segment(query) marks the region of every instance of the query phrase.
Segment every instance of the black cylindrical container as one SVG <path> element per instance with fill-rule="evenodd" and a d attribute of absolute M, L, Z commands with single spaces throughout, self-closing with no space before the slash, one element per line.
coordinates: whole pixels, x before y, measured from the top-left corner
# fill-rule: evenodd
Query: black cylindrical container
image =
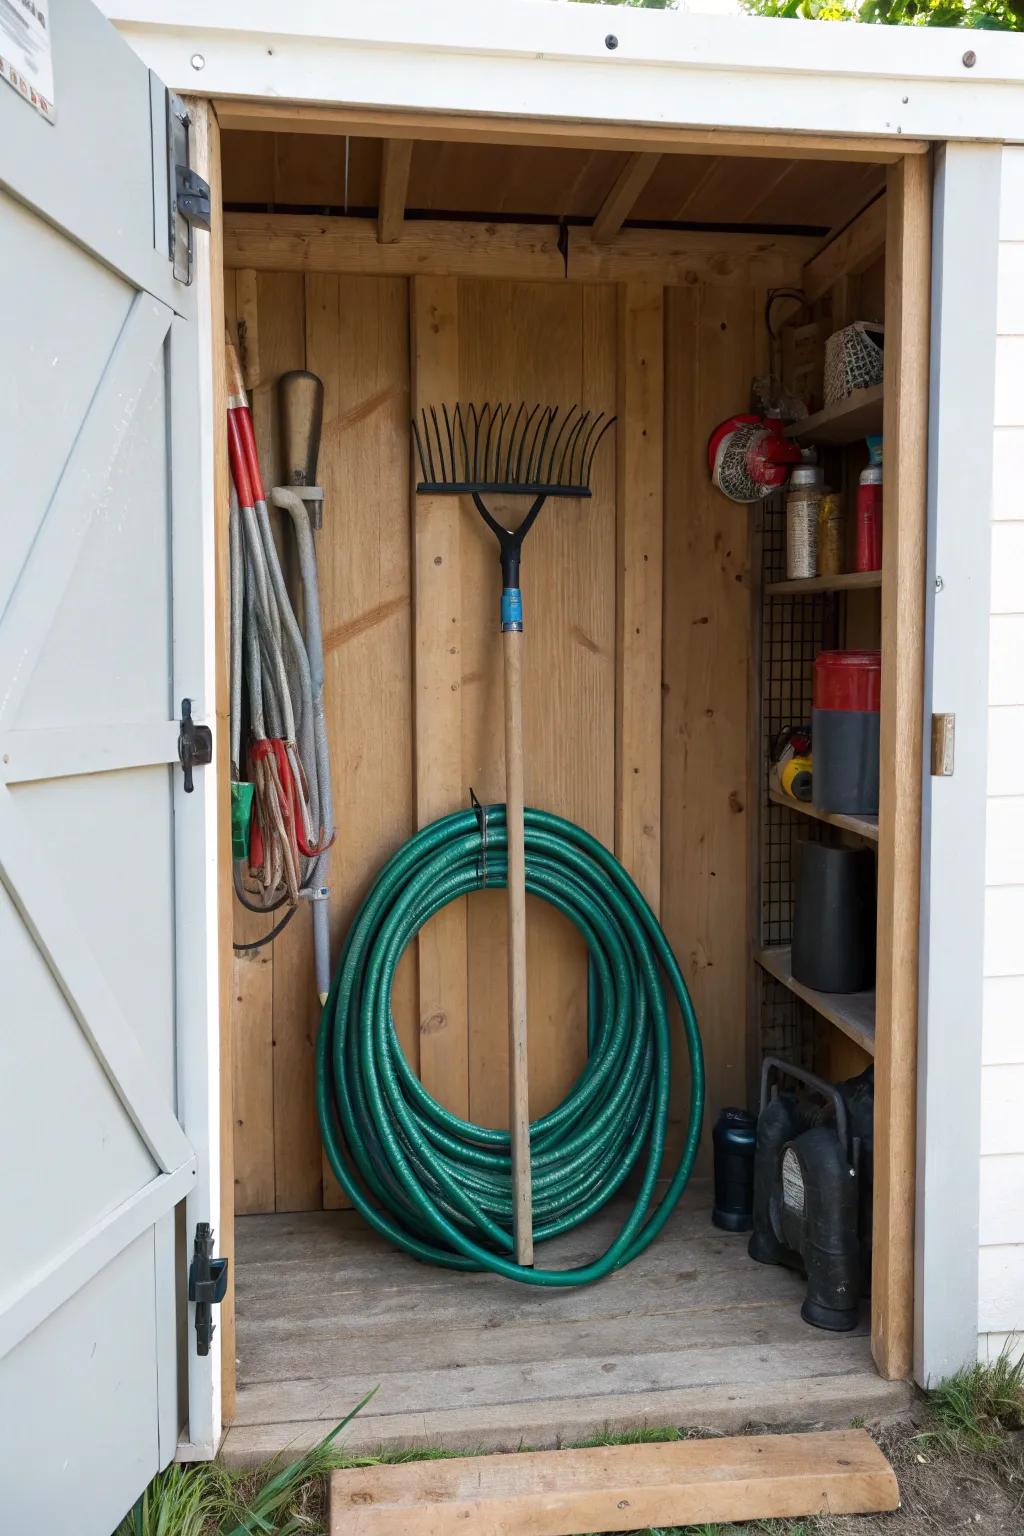
<path fill-rule="evenodd" d="M 739 1233 L 752 1228 L 754 1169 L 754 1158 L 756 1143 L 756 1117 L 742 1108 L 725 1108 L 720 1112 L 712 1134 L 714 1154 L 714 1204 L 712 1214 L 712 1223 L 723 1230 Z"/>
<path fill-rule="evenodd" d="M 812 728 L 813 744 L 813 773 L 812 800 L 816 809 L 827 812 L 860 815 L 877 815 L 879 798 L 879 744 L 881 653 L 877 651 L 821 651 L 814 661 Z"/>
<path fill-rule="evenodd" d="M 825 992 L 857 992 L 874 986 L 875 958 L 875 882 L 874 857 L 869 850 L 827 846 L 821 843 L 806 842 L 801 845 L 797 879 L 791 966 L 793 977 L 806 986 Z"/>

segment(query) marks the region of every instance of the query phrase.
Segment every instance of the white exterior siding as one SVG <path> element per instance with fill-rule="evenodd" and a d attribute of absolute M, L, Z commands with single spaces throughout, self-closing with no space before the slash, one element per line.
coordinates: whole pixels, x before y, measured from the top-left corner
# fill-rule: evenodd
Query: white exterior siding
<path fill-rule="evenodd" d="M 981 1122 L 979 1295 L 979 1358 L 992 1359 L 1011 1341 L 1018 1351 L 1024 1344 L 1024 479 L 1020 470 L 1024 460 L 1024 148 L 1008 147 L 1003 152 L 996 360 L 996 406 L 993 468 L 991 610 L 988 694 L 989 722 L 987 785 L 986 894 Z"/>

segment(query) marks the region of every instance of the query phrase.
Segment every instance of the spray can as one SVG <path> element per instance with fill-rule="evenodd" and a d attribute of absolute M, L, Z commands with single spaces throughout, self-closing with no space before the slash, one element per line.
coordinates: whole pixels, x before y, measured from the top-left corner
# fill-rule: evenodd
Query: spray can
<path fill-rule="evenodd" d="M 817 549 L 818 517 L 824 490 L 822 469 L 815 465 L 803 464 L 795 467 L 791 473 L 786 503 L 786 579 L 801 579 L 814 577 L 817 572 Z"/>
<path fill-rule="evenodd" d="M 860 474 L 857 494 L 855 567 L 856 571 L 876 571 L 881 569 L 882 559 L 882 466 L 870 465 Z"/>

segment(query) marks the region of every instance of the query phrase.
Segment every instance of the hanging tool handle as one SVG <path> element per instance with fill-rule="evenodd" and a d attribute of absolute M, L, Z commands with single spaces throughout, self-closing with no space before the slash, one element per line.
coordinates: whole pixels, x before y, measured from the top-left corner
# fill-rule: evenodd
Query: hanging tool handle
<path fill-rule="evenodd" d="M 324 386 L 319 377 L 310 371 L 296 370 L 283 373 L 278 382 L 282 462 L 285 484 L 292 486 L 314 486 L 317 482 L 317 469 L 322 427 Z"/>
<path fill-rule="evenodd" d="M 533 1265 L 532 1188 L 528 1070 L 526 922 L 523 735 L 522 714 L 522 637 L 521 610 L 518 624 L 501 626 L 504 660 L 507 848 L 509 1068 L 511 1161 L 515 1254 L 517 1263 L 525 1267 Z"/>

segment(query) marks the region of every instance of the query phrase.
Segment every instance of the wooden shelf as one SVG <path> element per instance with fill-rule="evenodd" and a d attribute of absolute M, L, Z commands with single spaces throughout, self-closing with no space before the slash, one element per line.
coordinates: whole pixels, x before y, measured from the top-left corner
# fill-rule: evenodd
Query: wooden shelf
<path fill-rule="evenodd" d="M 791 579 L 786 579 L 767 583 L 764 588 L 766 596 L 808 593 L 835 592 L 881 588 L 882 575 L 880 571 L 852 572 L 838 575 Z"/>
<path fill-rule="evenodd" d="M 817 809 L 811 803 L 800 801 L 778 790 L 769 789 L 769 799 L 775 804 L 780 805 L 795 812 L 840 828 L 872 842 L 878 842 L 878 817 L 871 817 L 829 812 Z"/>
<path fill-rule="evenodd" d="M 810 988 L 795 980 L 791 973 L 791 946 L 777 946 L 755 952 L 755 959 L 764 970 L 860 1046 L 870 1055 L 874 1056 L 875 1026 L 875 990 L 856 993 L 825 993 Z"/>
<path fill-rule="evenodd" d="M 876 385 L 855 391 L 839 404 L 828 407 L 787 427 L 786 435 L 808 444 L 814 443 L 843 445 L 882 431 L 883 413 L 883 385 Z"/>

